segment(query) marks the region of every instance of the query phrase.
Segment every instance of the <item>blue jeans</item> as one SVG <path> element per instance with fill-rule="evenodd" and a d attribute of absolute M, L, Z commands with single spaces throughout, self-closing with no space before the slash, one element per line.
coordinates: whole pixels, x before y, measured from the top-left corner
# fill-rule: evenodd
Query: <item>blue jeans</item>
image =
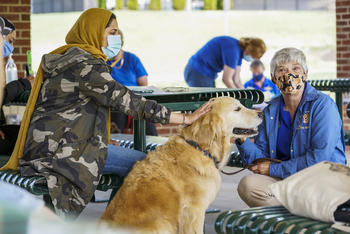
<path fill-rule="evenodd" d="M 103 173 L 110 173 L 117 174 L 123 178 L 127 176 L 127 175 L 131 170 L 136 161 L 140 161 L 146 157 L 146 154 L 140 151 L 135 150 L 122 147 L 118 146 L 110 145 L 109 143 L 107 151 L 107 157 L 105 166 L 103 170 Z M 117 192 L 117 189 L 113 189 L 110 196 L 108 204 L 109 204 Z"/>
<path fill-rule="evenodd" d="M 187 64 L 185 68 L 184 75 L 186 83 L 191 87 L 215 87 L 215 79 L 205 76 L 201 74 L 195 70 L 189 65 L 191 64 Z"/>
<path fill-rule="evenodd" d="M 117 174 L 122 177 L 124 177 L 129 173 L 136 161 L 140 161 L 146 157 L 146 154 L 140 151 L 135 150 L 113 145 L 108 145 L 108 146 L 106 163 L 102 173 L 110 173 Z"/>

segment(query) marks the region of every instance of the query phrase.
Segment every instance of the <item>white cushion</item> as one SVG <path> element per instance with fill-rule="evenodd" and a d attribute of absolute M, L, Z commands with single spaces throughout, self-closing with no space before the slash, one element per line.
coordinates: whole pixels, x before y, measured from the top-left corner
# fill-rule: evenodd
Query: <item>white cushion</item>
<path fill-rule="evenodd" d="M 303 170 L 281 181 L 270 185 L 270 188 L 272 192 L 276 197 L 291 213 L 327 222 L 334 222 L 334 212 L 339 205 L 350 199 L 350 168 L 344 165 L 324 161 Z"/>

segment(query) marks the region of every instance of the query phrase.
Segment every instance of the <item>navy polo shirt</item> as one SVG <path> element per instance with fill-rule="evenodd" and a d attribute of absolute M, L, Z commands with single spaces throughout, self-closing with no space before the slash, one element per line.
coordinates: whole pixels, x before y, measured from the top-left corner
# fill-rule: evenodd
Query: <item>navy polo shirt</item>
<path fill-rule="evenodd" d="M 261 88 L 255 84 L 254 80 L 252 79 L 248 81 L 244 84 L 244 88 L 250 88 L 257 89 L 263 92 L 267 92 L 267 91 L 273 94 L 273 96 L 276 96 L 281 93 L 280 92 L 276 85 L 269 79 L 266 76 L 263 85 L 263 87 Z"/>
<path fill-rule="evenodd" d="M 189 61 L 189 65 L 195 70 L 204 76 L 214 79 L 218 76 L 216 75 L 223 70 L 224 64 L 234 69 L 242 64 L 243 52 L 239 45 L 239 40 L 228 36 L 220 36 L 214 38 L 209 41 L 195 54 L 191 57 Z"/>
<path fill-rule="evenodd" d="M 140 60 L 135 54 L 128 52 L 124 51 L 124 58 L 123 56 L 124 61 L 122 67 L 118 69 L 121 63 L 121 61 L 118 62 L 112 69 L 111 75 L 113 79 L 122 84 L 126 86 L 138 86 L 137 79 L 143 76 L 148 75 L 145 69 Z M 108 61 L 107 64 L 111 65 L 111 61 Z"/>

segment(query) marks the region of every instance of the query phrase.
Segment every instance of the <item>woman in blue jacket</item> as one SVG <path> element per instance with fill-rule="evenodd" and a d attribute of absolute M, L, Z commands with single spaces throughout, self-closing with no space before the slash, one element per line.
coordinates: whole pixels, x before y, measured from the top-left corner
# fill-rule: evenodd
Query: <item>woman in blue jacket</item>
<path fill-rule="evenodd" d="M 264 121 L 258 128 L 259 133 L 255 138 L 254 143 L 249 139 L 237 139 L 236 143 L 245 164 L 251 164 L 256 158 L 267 158 L 280 159 L 281 163 L 263 162 L 250 167 L 255 174 L 249 175 L 243 178 L 238 185 L 238 194 L 250 207 L 278 205 L 279 203 L 269 191 L 268 186 L 297 172 L 321 161 L 329 161 L 346 164 L 344 137 L 342 122 L 336 105 L 330 97 L 314 88 L 306 82 L 308 70 L 304 53 L 296 48 L 285 48 L 276 52 L 270 64 L 272 80 L 281 91 L 281 95 L 271 101 L 264 111 Z"/>

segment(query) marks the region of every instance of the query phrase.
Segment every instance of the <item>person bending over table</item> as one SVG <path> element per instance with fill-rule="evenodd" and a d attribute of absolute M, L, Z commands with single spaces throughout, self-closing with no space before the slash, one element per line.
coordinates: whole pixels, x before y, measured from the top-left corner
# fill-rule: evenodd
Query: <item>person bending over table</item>
<path fill-rule="evenodd" d="M 270 64 L 272 81 L 276 84 L 281 92 L 280 96 L 272 100 L 264 110 L 264 120 L 258 128 L 259 133 L 255 138 L 254 143 L 249 139 L 237 139 L 236 144 L 240 152 L 244 164 L 251 164 L 255 159 L 262 158 L 278 159 L 282 162 L 262 162 L 249 168 L 254 174 L 245 176 L 238 185 L 238 192 L 243 201 L 250 207 L 280 205 L 268 188 L 269 185 L 287 177 L 303 169 L 322 161 L 328 161 L 346 164 L 344 137 L 342 122 L 335 102 L 327 95 L 317 90 L 307 83 L 308 70 L 304 53 L 300 50 L 295 48 L 285 48 L 276 52 Z"/>
<path fill-rule="evenodd" d="M 37 175 L 45 177 L 53 206 L 57 214 L 64 217 L 77 217 L 91 199 L 103 173 L 116 173 L 122 177 L 126 176 L 136 161 L 145 158 L 145 153 L 108 144 L 110 127 L 109 109 L 114 108 L 137 119 L 143 118 L 162 123 L 190 124 L 202 115 L 210 110 L 209 105 L 205 104 L 193 113 L 189 115 L 171 112 L 171 110 L 151 100 L 147 100 L 141 96 L 135 94 L 112 78 L 110 74 L 110 68 L 106 63 L 107 58 L 115 57 L 120 49 L 121 43 L 116 16 L 111 12 L 103 9 L 91 8 L 82 13 L 66 36 L 67 44 L 43 56 L 41 64 L 38 70 L 22 122 L 16 145 L 9 162 L 2 169 L 19 169 L 22 176 L 30 176 Z"/>
<path fill-rule="evenodd" d="M 215 80 L 217 77 L 217 73 L 223 71 L 223 76 L 222 78 L 225 85 L 229 88 L 244 88 L 240 78 L 242 59 L 244 59 L 249 62 L 262 57 L 266 50 L 266 46 L 263 40 L 256 38 L 252 38 L 248 37 L 239 39 L 227 36 L 218 36 L 209 41 L 197 52 L 190 58 L 185 68 L 184 75 L 186 83 L 191 87 L 215 87 Z"/>

